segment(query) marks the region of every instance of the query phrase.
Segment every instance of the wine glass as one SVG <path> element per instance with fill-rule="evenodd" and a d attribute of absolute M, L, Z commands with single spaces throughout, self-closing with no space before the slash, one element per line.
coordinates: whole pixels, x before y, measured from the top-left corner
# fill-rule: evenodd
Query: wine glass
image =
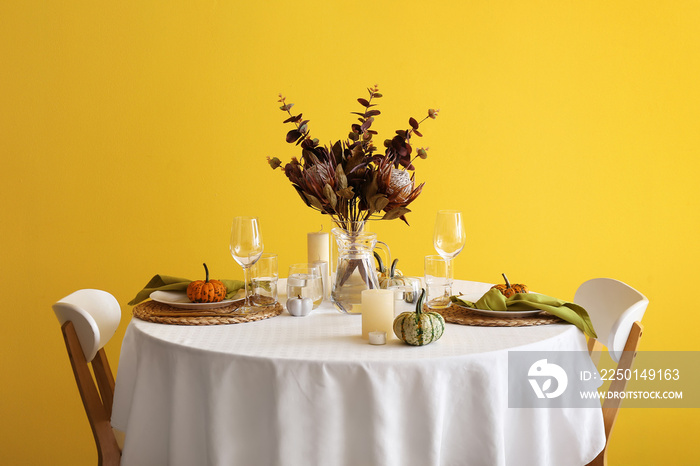
<path fill-rule="evenodd" d="M 434 238 L 434 246 L 439 255 L 448 263 L 448 268 L 450 275 L 450 279 L 452 276 L 452 266 L 451 261 L 461 252 L 465 245 L 466 241 L 466 234 L 461 212 L 454 210 L 440 210 L 437 214 L 435 225 Z"/>
<path fill-rule="evenodd" d="M 230 250 L 231 254 L 234 259 L 244 270 L 244 277 L 245 299 L 244 304 L 235 311 L 235 313 L 246 314 L 258 312 L 261 308 L 252 306 L 249 299 L 248 276 L 250 267 L 258 261 L 264 251 L 263 239 L 260 232 L 258 219 L 255 217 L 236 216 L 233 220 L 231 233 Z"/>

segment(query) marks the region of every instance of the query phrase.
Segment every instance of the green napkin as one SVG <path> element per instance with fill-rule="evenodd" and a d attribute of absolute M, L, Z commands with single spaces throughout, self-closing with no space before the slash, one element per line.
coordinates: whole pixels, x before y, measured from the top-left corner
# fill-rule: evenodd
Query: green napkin
<path fill-rule="evenodd" d="M 186 291 L 188 286 L 193 281 L 188 279 L 158 274 L 154 276 L 138 294 L 127 304 L 135 305 L 147 299 L 152 292 L 157 291 Z M 227 288 L 227 292 L 226 299 L 232 299 L 236 294 L 244 285 L 243 281 L 237 280 L 221 280 Z"/>
<path fill-rule="evenodd" d="M 504 311 L 510 311 L 543 310 L 573 324 L 590 337 L 598 338 L 586 310 L 577 304 L 569 303 L 559 299 L 536 293 L 517 293 L 507 299 L 498 289 L 491 289 L 475 302 L 466 301 L 461 296 L 451 296 L 452 301 L 461 303 L 468 307 L 485 310 Z"/>

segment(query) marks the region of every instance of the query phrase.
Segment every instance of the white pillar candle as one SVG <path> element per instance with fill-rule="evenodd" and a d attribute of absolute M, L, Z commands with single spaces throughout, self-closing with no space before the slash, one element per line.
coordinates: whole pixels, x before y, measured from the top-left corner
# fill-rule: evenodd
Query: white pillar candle
<path fill-rule="evenodd" d="M 312 263 L 318 261 L 324 261 L 329 264 L 330 249 L 329 234 L 324 232 L 311 232 L 307 234 L 307 262 Z"/>
<path fill-rule="evenodd" d="M 394 291 L 383 289 L 368 289 L 361 292 L 362 312 L 362 337 L 369 340 L 369 332 L 385 332 L 388 339 L 393 333 L 394 309 Z"/>

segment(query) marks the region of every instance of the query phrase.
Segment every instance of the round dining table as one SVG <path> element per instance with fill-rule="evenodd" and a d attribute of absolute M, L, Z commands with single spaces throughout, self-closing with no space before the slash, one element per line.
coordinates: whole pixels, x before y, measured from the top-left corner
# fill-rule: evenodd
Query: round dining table
<path fill-rule="evenodd" d="M 384 345 L 371 345 L 362 338 L 361 316 L 342 314 L 325 302 L 306 317 L 293 317 L 285 310 L 278 316 L 264 320 L 228 325 L 189 326 L 154 323 L 131 318 L 121 347 L 111 424 L 127 434 L 122 455 L 122 465 L 367 466 L 497 465 L 578 466 L 588 463 L 603 449 L 606 440 L 601 409 L 582 408 L 514 408 L 508 406 L 508 353 L 512 351 L 586 351 L 586 337 L 575 326 L 563 323 L 525 327 L 479 327 L 447 323 L 443 338 L 426 346 L 413 347 L 392 338 Z M 490 288 L 489 284 L 456 280 L 453 290 L 475 300 Z"/>

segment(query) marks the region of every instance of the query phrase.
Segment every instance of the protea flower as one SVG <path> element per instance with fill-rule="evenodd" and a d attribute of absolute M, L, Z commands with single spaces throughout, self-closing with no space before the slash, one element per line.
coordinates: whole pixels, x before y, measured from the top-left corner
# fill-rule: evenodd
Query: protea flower
<path fill-rule="evenodd" d="M 406 170 L 403 170 L 392 168 L 391 171 L 389 183 L 387 189 L 387 197 L 394 197 L 399 202 L 405 202 L 409 197 L 413 190 L 414 184 L 413 180 Z"/>

